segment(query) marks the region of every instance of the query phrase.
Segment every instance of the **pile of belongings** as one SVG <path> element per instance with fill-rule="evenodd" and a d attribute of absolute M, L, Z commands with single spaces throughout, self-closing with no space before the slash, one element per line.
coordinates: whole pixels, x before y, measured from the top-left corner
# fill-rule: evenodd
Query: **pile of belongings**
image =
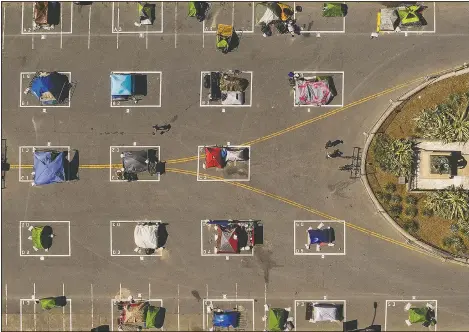
<path fill-rule="evenodd" d="M 260 27 L 262 32 L 267 35 L 271 35 L 271 30 L 270 25 L 274 25 L 278 33 L 283 34 L 288 32 L 287 22 L 293 19 L 294 11 L 292 7 L 283 3 L 277 2 L 262 2 L 257 4 L 256 5 L 256 14 L 257 20 L 256 24 Z"/>
<path fill-rule="evenodd" d="M 218 220 L 208 221 L 207 224 L 216 226 L 216 244 L 215 253 L 220 254 L 235 254 L 240 253 L 241 250 L 250 250 L 255 244 L 255 231 L 256 223 L 252 221 L 240 221 Z"/>
<path fill-rule="evenodd" d="M 348 9 L 347 5 L 342 3 L 324 3 L 323 8 L 323 17 L 345 17 L 347 13 Z"/>
<path fill-rule="evenodd" d="M 220 79 L 220 85 L 222 105 L 244 105 L 245 101 L 245 91 L 249 85 L 249 80 L 224 73 L 223 73 Z"/>
<path fill-rule="evenodd" d="M 144 2 L 138 2 L 137 6 L 140 20 L 140 23 L 136 23 L 135 25 L 137 26 L 142 25 L 153 25 L 154 21 L 155 21 L 156 11 L 156 6 L 155 4 L 151 4 Z"/>
<path fill-rule="evenodd" d="M 54 29 L 54 27 L 60 23 L 60 2 L 34 2 L 33 15 L 33 30 L 37 30 L 41 29 L 48 30 Z"/>
<path fill-rule="evenodd" d="M 341 303 L 340 305 L 331 303 L 319 303 L 307 303 L 306 314 L 306 320 L 307 320 L 313 323 L 322 322 L 339 322 L 344 319 L 343 314 L 343 306 Z"/>
<path fill-rule="evenodd" d="M 56 72 L 39 72 L 36 73 L 25 92 L 26 93 L 30 92 L 40 101 L 41 105 L 55 105 L 65 103 L 68 99 L 71 86 L 69 79 L 67 75 Z"/>
<path fill-rule="evenodd" d="M 34 151 L 34 157 L 33 174 L 34 176 L 33 185 L 44 185 L 48 184 L 64 182 L 66 181 L 65 170 L 64 166 L 65 164 L 65 152 L 49 151 Z"/>
<path fill-rule="evenodd" d="M 223 168 L 230 162 L 235 162 L 242 161 L 240 162 L 248 161 L 250 157 L 250 152 L 248 147 L 239 148 L 231 147 L 218 147 L 205 147 L 205 160 L 204 167 L 205 169 L 212 168 Z"/>
<path fill-rule="evenodd" d="M 395 8 L 385 8 L 381 9 L 380 14 L 380 20 L 379 27 L 380 31 L 395 31 L 397 28 L 416 27 L 427 25 L 426 21 L 423 17 L 421 12 L 428 7 L 418 5 L 412 5 L 408 6 L 404 6 Z"/>
<path fill-rule="evenodd" d="M 127 331 L 132 329 L 130 328 L 161 328 L 164 322 L 165 310 L 164 308 L 152 306 L 149 302 L 141 300 L 137 301 L 133 301 L 118 302 L 118 309 L 121 311 L 118 319 L 118 331 Z"/>
<path fill-rule="evenodd" d="M 323 77 L 315 76 L 310 78 L 300 77 L 295 77 L 295 105 L 310 105 L 317 106 L 328 105 L 337 93 L 331 76 Z"/>
<path fill-rule="evenodd" d="M 210 9 L 210 4 L 207 2 L 189 1 L 188 4 L 188 12 L 189 10 L 188 16 L 191 17 L 196 17 L 199 22 L 201 22 L 205 20 L 207 16 Z"/>

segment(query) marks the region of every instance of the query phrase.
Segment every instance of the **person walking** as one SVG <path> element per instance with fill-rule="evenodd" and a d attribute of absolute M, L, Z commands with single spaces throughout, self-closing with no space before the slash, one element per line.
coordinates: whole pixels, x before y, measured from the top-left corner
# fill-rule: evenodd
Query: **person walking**
<path fill-rule="evenodd" d="M 326 153 L 326 158 L 328 159 L 340 157 L 344 154 L 338 149 L 335 150 L 331 153 Z"/>
<path fill-rule="evenodd" d="M 331 147 L 334 147 L 340 144 L 343 144 L 343 140 L 340 140 L 339 139 L 332 141 L 330 140 L 326 142 L 325 148 L 327 149 Z"/>

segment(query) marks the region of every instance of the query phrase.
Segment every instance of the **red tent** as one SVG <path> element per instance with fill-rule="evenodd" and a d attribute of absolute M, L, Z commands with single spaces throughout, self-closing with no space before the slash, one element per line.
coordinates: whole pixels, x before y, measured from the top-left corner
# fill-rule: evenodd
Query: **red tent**
<path fill-rule="evenodd" d="M 216 167 L 219 168 L 223 168 L 223 162 L 221 154 L 222 150 L 222 148 L 218 147 L 205 147 L 205 160 L 206 168 Z"/>

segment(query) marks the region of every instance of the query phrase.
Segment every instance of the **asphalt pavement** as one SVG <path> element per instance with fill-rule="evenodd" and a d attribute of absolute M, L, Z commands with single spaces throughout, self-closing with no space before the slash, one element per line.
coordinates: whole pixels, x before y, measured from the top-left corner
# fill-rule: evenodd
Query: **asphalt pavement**
<path fill-rule="evenodd" d="M 439 330 L 467 330 L 469 318 L 467 268 L 441 261 L 401 245 L 405 240 L 376 212 L 359 179 L 350 179 L 350 173 L 338 170 L 348 159 L 326 159 L 324 145 L 328 140 L 343 139 L 340 149 L 347 155 L 364 146 L 365 136 L 392 99 L 414 87 L 416 83 L 346 109 L 339 108 L 408 81 L 468 62 L 469 36 L 467 21 L 469 3 L 428 3 L 428 28 L 424 33 L 388 34 L 370 40 L 380 3 L 349 3 L 348 15 L 343 22 L 316 21 L 317 5 L 302 4 L 303 35 L 263 37 L 258 27 L 253 26 L 253 3 L 223 3 L 218 15 L 203 24 L 187 16 L 187 4 L 165 3 L 157 9 L 156 21 L 151 28 L 135 27 L 136 5 L 98 2 L 82 7 L 66 3 L 62 5 L 62 24 L 51 33 L 30 34 L 32 4 L 2 3 L 2 139 L 6 139 L 8 163 L 20 166 L 20 155 L 32 155 L 20 147 L 59 146 L 79 155 L 79 181 L 38 187 L 18 180 L 31 173 L 31 169 L 14 167 L 6 174 L 6 188 L 2 190 L 2 330 L 87 330 L 96 325 L 117 323 L 111 300 L 131 294 L 162 303 L 167 310 L 165 330 L 200 330 L 210 322 L 204 313 L 204 299 L 246 308 L 248 329 L 264 330 L 264 304 L 290 308 L 297 330 L 342 330 L 341 324 L 319 325 L 305 321 L 303 301 L 345 302 L 347 320 L 357 320 L 360 327 L 371 325 L 377 304 L 374 322 L 389 330 L 426 330 L 419 324 L 408 327 L 402 304 L 435 303 Z M 197 156 L 198 146 L 217 144 L 241 145 L 264 136 L 262 141 L 251 144 L 249 181 L 226 183 L 219 181 L 197 181 L 197 160 L 166 164 L 167 170 L 158 181 L 126 183 L 110 180 L 111 146 L 156 146 L 163 161 Z M 252 219 L 261 220 L 264 226 L 264 243 L 254 249 L 253 256 L 202 256 L 201 219 Z M 201 106 L 201 71 L 236 70 L 251 72 L 250 107 L 205 107 Z M 23 107 L 23 76 L 40 70 L 69 72 L 75 85 L 69 107 Z M 337 103 L 330 107 L 294 107 L 287 74 L 291 71 L 341 72 Z M 132 253 L 133 227 L 113 230 L 112 221 L 160 220 L 168 224 L 169 241 L 161 255 L 146 257 L 112 255 L 111 233 L 115 231 L 126 253 Z M 162 72 L 152 79 L 153 94 L 146 106 L 113 107 L 110 100 L 110 73 L 125 71 Z M 328 249 L 321 255 L 295 255 L 295 248 L 304 247 L 305 229 L 296 230 L 295 221 L 321 221 L 331 217 L 349 222 L 357 227 L 338 231 L 340 255 L 326 255 L 336 249 Z M 21 225 L 32 221 L 67 222 L 56 226 L 61 242 L 44 255 L 27 257 L 27 229 Z M 215 50 L 214 23 L 234 24 L 239 30 L 240 46 L 226 56 Z M 70 301 L 63 311 L 44 313 L 27 298 L 65 295 Z M 270 134 L 316 117 L 312 123 L 270 138 Z M 171 124 L 171 129 L 162 135 L 152 135 L 152 125 Z M 384 239 L 356 230 L 358 226 L 381 235 Z"/>

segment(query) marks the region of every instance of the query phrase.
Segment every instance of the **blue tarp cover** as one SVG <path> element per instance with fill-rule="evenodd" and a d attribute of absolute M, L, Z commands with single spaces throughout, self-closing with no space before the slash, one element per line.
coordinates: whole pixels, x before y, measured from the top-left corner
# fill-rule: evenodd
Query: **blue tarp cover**
<path fill-rule="evenodd" d="M 238 324 L 239 312 L 233 311 L 225 311 L 220 313 L 214 312 L 213 319 L 213 325 L 217 327 L 238 327 Z"/>
<path fill-rule="evenodd" d="M 63 99 L 67 97 L 69 92 L 68 81 L 68 76 L 64 75 L 57 72 L 53 72 L 46 76 L 39 76 L 34 78 L 31 84 L 31 92 L 36 98 L 40 99 L 44 93 L 48 92 L 58 101 L 62 101 L 58 99 Z M 53 103 L 52 101 L 48 101 L 48 103 Z"/>
<path fill-rule="evenodd" d="M 130 74 L 115 74 L 111 75 L 111 95 L 114 96 L 131 96 L 133 93 L 132 75 Z"/>
<path fill-rule="evenodd" d="M 52 160 L 52 152 L 34 152 L 34 170 L 35 174 L 34 179 L 34 184 L 40 185 L 63 182 L 65 181 L 64 162 L 65 153 L 63 152 L 58 153 L 58 154 L 54 160 Z"/>
<path fill-rule="evenodd" d="M 322 243 L 329 243 L 330 241 L 328 234 L 329 233 L 325 230 L 321 230 L 315 229 L 317 230 L 312 229 L 314 230 L 308 230 L 308 233 L 310 238 L 311 244 Z"/>

